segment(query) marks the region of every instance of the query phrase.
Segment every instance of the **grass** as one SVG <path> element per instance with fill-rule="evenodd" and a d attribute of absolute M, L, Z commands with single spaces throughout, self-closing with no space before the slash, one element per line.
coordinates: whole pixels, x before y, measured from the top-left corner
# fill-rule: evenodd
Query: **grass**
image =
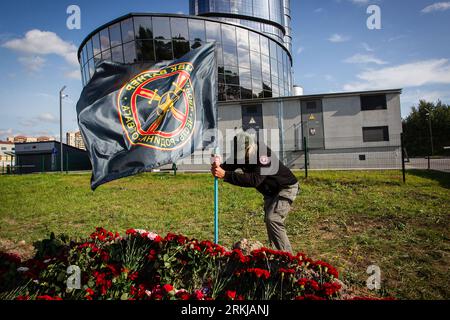
<path fill-rule="evenodd" d="M 408 173 L 406 186 L 401 181 L 399 171 L 377 172 L 313 172 L 306 182 L 300 173 L 302 193 L 297 200 L 287 222 L 288 231 L 294 250 L 303 252 L 315 259 L 322 259 L 338 267 L 344 280 L 362 292 L 367 278 L 366 268 L 374 264 L 380 266 L 382 273 L 382 294 L 404 299 L 450 299 L 449 270 L 450 174 L 413 171 Z M 93 192 L 89 188 L 89 174 L 0 176 L 0 249 L 30 251 L 29 244 L 46 236 L 52 231 L 76 237 L 87 237 L 97 225 L 122 233 L 129 228 L 143 228 L 163 234 L 174 232 L 201 239 L 213 239 L 213 183 L 209 175 L 196 175 L 180 174 L 176 177 L 166 174 L 145 174 L 110 183 Z M 220 187 L 220 239 L 222 244 L 228 247 L 242 238 L 257 240 L 267 244 L 262 207 L 262 198 L 255 190 L 238 188 L 222 183 Z"/>

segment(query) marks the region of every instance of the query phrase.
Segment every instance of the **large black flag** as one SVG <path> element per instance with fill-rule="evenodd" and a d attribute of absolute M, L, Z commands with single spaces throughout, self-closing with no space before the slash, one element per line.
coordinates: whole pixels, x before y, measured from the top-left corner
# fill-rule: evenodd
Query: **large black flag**
<path fill-rule="evenodd" d="M 92 190 L 107 182 L 175 162 L 192 154 L 193 150 L 202 145 L 205 140 L 212 141 L 210 132 L 216 128 L 217 82 L 217 69 L 214 44 L 208 44 L 190 52 L 178 60 L 154 65 L 145 65 L 141 64 L 127 65 L 110 62 L 103 62 L 98 65 L 92 79 L 85 87 L 77 104 L 78 123 L 93 166 L 91 184 Z"/>

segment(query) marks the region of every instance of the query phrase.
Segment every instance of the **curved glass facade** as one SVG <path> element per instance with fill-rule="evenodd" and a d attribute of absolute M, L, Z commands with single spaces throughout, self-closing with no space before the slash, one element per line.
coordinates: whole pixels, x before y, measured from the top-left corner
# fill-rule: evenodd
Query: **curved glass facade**
<path fill-rule="evenodd" d="M 222 21 L 234 22 L 251 28 L 270 35 L 280 41 L 285 43 L 286 48 L 291 52 L 291 29 L 290 6 L 290 0 L 190 0 L 190 15 L 207 16 L 216 18 Z"/>
<path fill-rule="evenodd" d="M 96 63 L 103 60 L 108 60 L 128 64 L 139 62 L 147 62 L 152 63 L 179 58 L 191 50 L 200 46 L 207 42 L 216 41 L 219 73 L 219 101 L 243 100 L 266 97 L 290 96 L 292 87 L 291 57 L 282 42 L 278 42 L 268 36 L 245 27 L 213 19 L 178 15 L 142 14 L 131 14 L 118 19 L 96 30 L 84 40 L 79 50 L 78 55 L 82 73 L 83 85 L 87 84 L 94 72 Z"/>

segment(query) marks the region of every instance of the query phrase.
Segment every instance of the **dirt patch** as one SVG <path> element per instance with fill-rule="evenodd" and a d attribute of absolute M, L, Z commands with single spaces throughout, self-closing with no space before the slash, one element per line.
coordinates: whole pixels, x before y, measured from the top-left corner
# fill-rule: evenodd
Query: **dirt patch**
<path fill-rule="evenodd" d="M 24 240 L 17 242 L 5 239 L 0 239 L 0 251 L 8 253 L 12 253 L 16 254 L 23 260 L 28 260 L 30 259 L 34 256 L 35 250 L 32 244 L 28 243 L 27 244 Z"/>

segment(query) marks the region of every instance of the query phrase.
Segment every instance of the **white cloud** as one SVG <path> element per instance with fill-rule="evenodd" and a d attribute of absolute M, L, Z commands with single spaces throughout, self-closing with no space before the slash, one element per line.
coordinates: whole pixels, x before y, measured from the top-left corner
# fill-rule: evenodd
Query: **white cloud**
<path fill-rule="evenodd" d="M 28 56 L 42 56 L 54 54 L 62 57 L 71 65 L 78 66 L 77 49 L 75 45 L 69 42 L 62 40 L 55 32 L 43 31 L 36 29 L 34 29 L 27 32 L 23 38 L 12 39 L 5 42 L 2 46 L 9 49 L 19 52 Z"/>
<path fill-rule="evenodd" d="M 301 54 L 304 50 L 304 48 L 303 47 L 299 47 L 296 51 L 297 54 Z"/>
<path fill-rule="evenodd" d="M 390 67 L 383 68 L 378 70 L 368 70 L 363 72 L 357 76 L 361 81 L 350 83 L 344 85 L 344 90 L 349 91 L 356 91 L 373 90 L 391 88 L 398 88 L 417 87 L 430 84 L 450 84 L 450 65 L 448 59 L 434 59 L 430 60 L 426 60 Z"/>
<path fill-rule="evenodd" d="M 18 60 L 29 72 L 34 73 L 40 71 L 43 67 L 46 61 L 45 59 L 39 56 L 28 56 L 24 57 L 19 57 Z"/>
<path fill-rule="evenodd" d="M 54 114 L 46 112 L 45 112 L 30 118 L 22 118 L 19 123 L 23 126 L 26 127 L 34 127 L 37 125 L 44 123 L 51 123 L 55 124 L 58 123 L 59 119 Z"/>
<path fill-rule="evenodd" d="M 13 135 L 13 131 L 10 127 L 9 129 L 0 129 L 0 137 L 4 137 L 11 136 Z"/>
<path fill-rule="evenodd" d="M 35 118 L 38 120 L 44 122 L 53 123 L 57 123 L 58 121 L 58 119 L 53 114 L 49 113 L 42 113 Z"/>
<path fill-rule="evenodd" d="M 416 90 L 409 90 L 405 92 L 402 95 L 401 99 L 403 103 L 405 103 L 412 104 L 417 103 L 421 100 L 424 100 L 432 102 L 436 102 L 439 100 L 449 99 L 450 97 L 450 91 L 428 90 L 422 90 L 418 89 Z"/>
<path fill-rule="evenodd" d="M 450 2 L 438 2 L 428 6 L 421 10 L 422 13 L 429 13 L 439 11 L 445 11 L 450 9 Z"/>
<path fill-rule="evenodd" d="M 323 8 L 318 8 L 314 10 L 315 13 L 319 13 L 323 12 Z"/>
<path fill-rule="evenodd" d="M 360 44 L 362 45 L 362 47 L 368 52 L 374 52 L 375 50 L 369 46 L 370 45 L 364 42 Z"/>
<path fill-rule="evenodd" d="M 67 72 L 63 75 L 65 75 L 65 77 L 72 79 L 81 80 L 81 75 L 79 70 L 77 69 L 75 69 L 75 70 Z"/>
<path fill-rule="evenodd" d="M 333 43 L 339 43 L 346 42 L 350 40 L 350 37 L 339 34 L 333 34 L 328 40 Z"/>
<path fill-rule="evenodd" d="M 372 64 L 383 65 L 388 64 L 387 62 L 375 57 L 374 55 L 368 54 L 355 54 L 355 55 L 344 60 L 345 63 L 354 64 Z"/>

